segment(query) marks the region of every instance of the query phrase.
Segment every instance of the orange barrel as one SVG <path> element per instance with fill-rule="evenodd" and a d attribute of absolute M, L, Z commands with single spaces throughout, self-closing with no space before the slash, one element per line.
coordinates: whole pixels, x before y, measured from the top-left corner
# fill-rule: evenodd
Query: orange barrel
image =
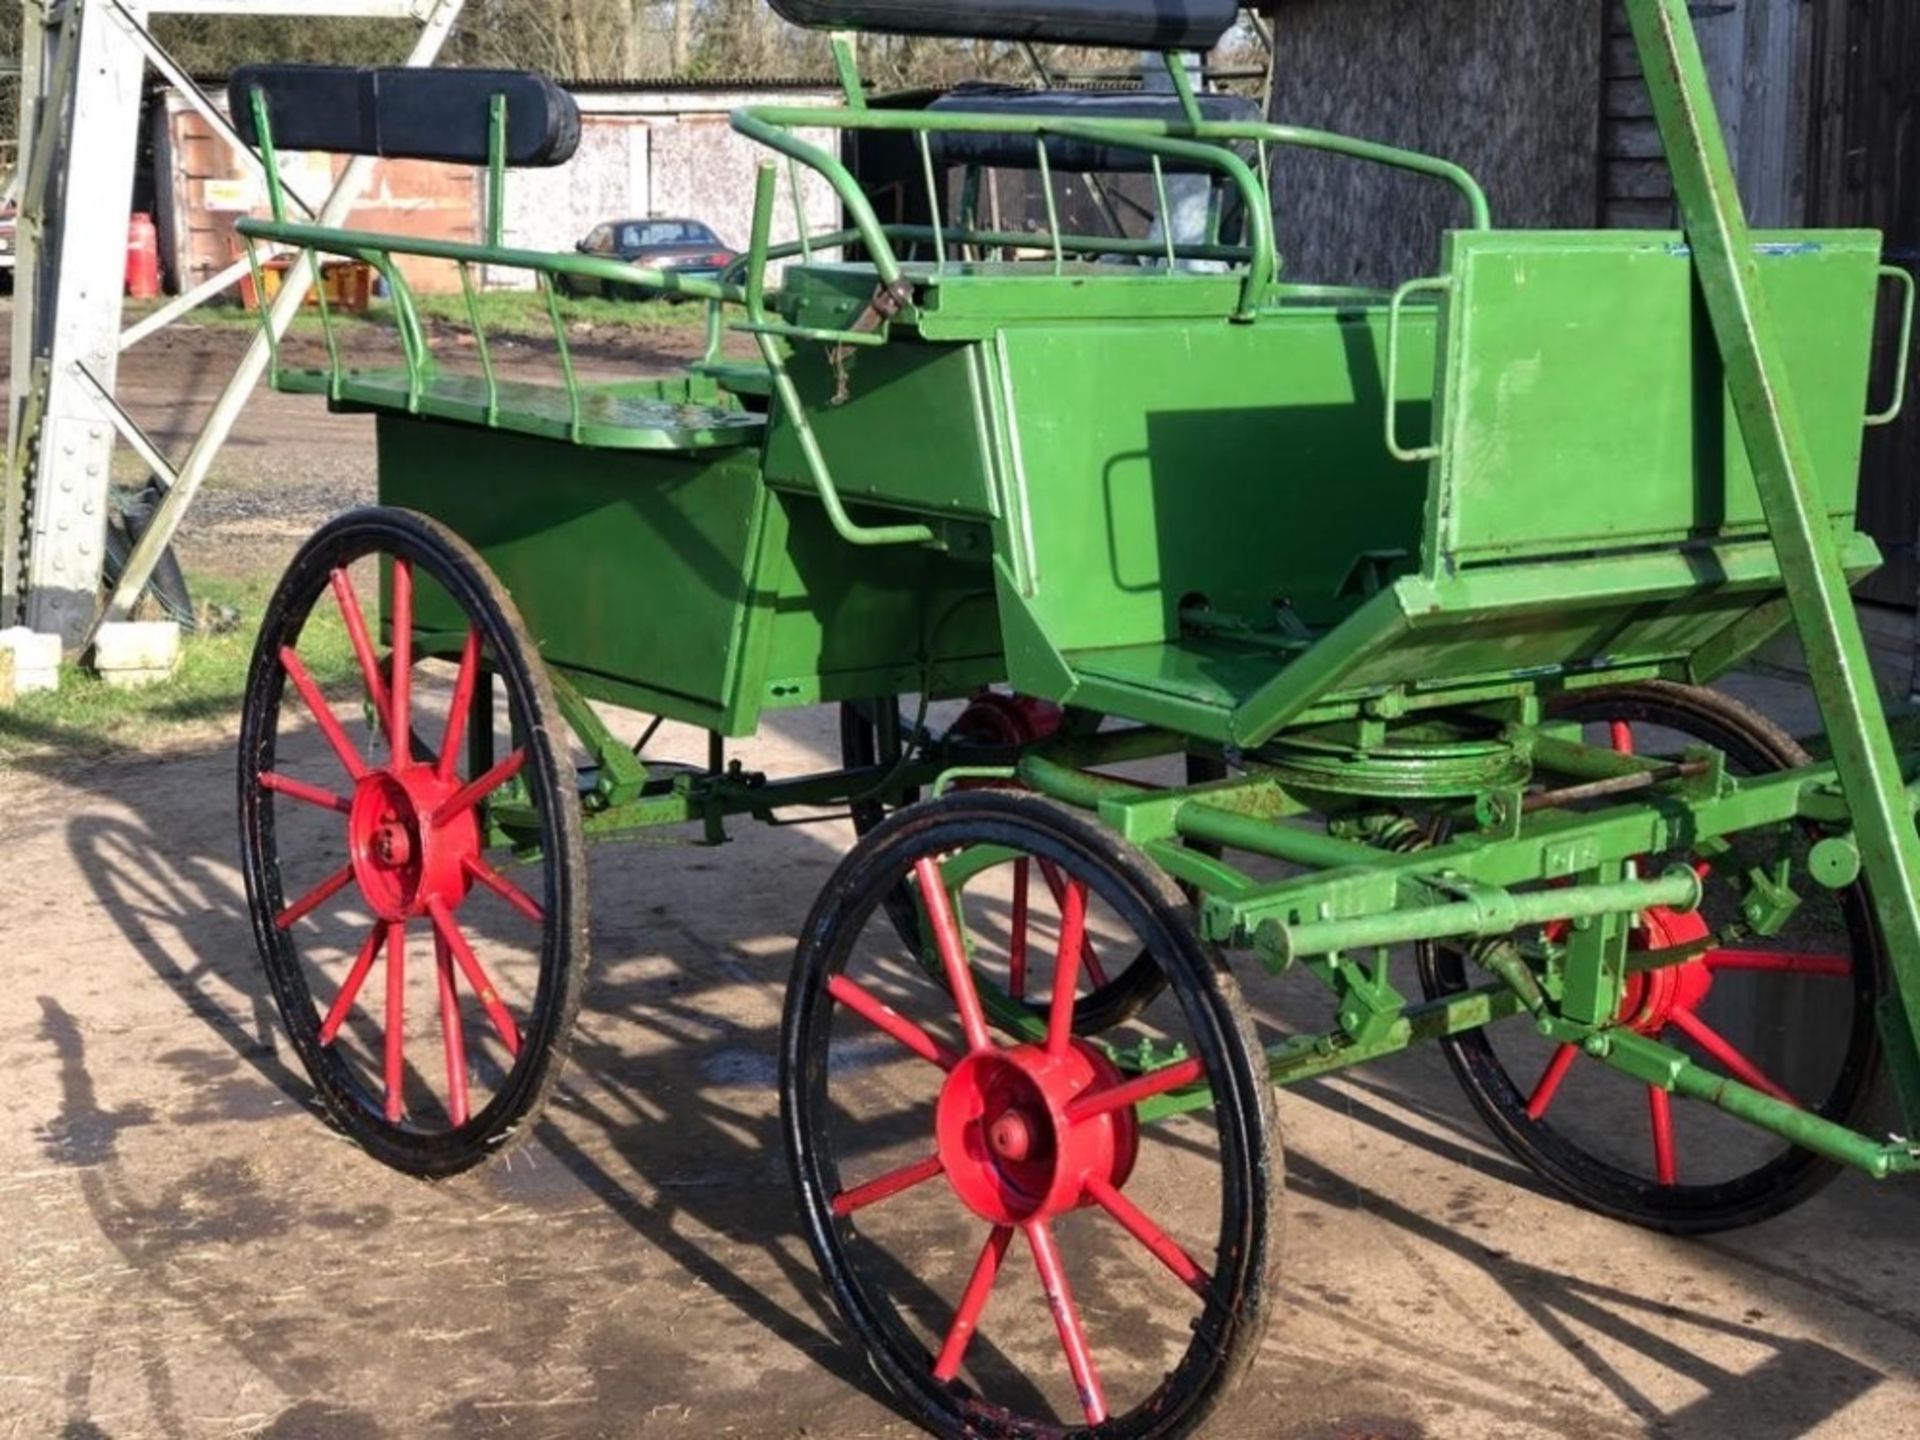
<path fill-rule="evenodd" d="M 160 293 L 159 264 L 156 227 L 151 216 L 143 211 L 130 216 L 125 278 L 127 294 L 132 298 L 145 299 L 157 297 Z"/>

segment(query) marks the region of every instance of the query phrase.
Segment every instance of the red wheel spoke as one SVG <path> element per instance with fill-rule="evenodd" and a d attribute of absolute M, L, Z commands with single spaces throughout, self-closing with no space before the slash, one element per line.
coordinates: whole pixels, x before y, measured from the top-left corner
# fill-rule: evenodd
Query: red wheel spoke
<path fill-rule="evenodd" d="M 478 856 L 463 857 L 462 864 L 471 876 L 503 899 L 516 910 L 535 923 L 544 923 L 545 915 L 542 907 L 512 881 Z"/>
<path fill-rule="evenodd" d="M 454 975 L 454 962 L 444 938 L 436 933 L 435 940 L 437 978 L 448 1087 L 448 1114 L 453 1127 L 465 1125 L 469 1116 L 469 1102 L 462 1022 Z"/>
<path fill-rule="evenodd" d="M 958 1373 L 966 1350 L 990 1295 L 1014 1232 L 1011 1226 L 997 1226 L 992 1230 L 971 1274 L 932 1372 L 935 1379 L 944 1383 L 953 1379 Z"/>
<path fill-rule="evenodd" d="M 352 865 L 343 866 L 281 911 L 275 921 L 276 927 L 285 930 L 351 883 L 353 876 Z"/>
<path fill-rule="evenodd" d="M 1202 1081 L 1205 1074 L 1203 1064 L 1196 1058 L 1189 1058 L 1151 1071 L 1119 1084 L 1081 1095 L 1068 1107 L 1067 1118 L 1070 1123 L 1077 1124 L 1106 1113 L 1139 1103 L 1146 1099 Z"/>
<path fill-rule="evenodd" d="M 478 675 L 480 655 L 480 637 L 477 629 L 470 627 L 464 644 L 435 773 L 443 781 L 450 781 L 453 777 Z"/>
<path fill-rule="evenodd" d="M 1045 1220 L 1032 1220 L 1024 1228 L 1060 1338 L 1073 1382 L 1089 1424 L 1098 1425 L 1107 1418 L 1107 1407 L 1082 1324 L 1051 1229 Z"/>
<path fill-rule="evenodd" d="M 1096 986 L 1102 986 L 1109 982 L 1100 962 L 1092 938 L 1086 935 L 1083 923 L 1080 957 L 1090 981 Z M 1064 912 L 1066 890 L 1066 883 L 1057 866 L 1042 860 L 1042 869 L 1056 904 L 1061 906 Z M 1082 887 L 1082 907 L 1084 915 L 1084 887 Z"/>
<path fill-rule="evenodd" d="M 358 780 L 366 773 L 365 763 L 347 736 L 308 670 L 291 646 L 283 646 L 279 653 L 282 667 L 295 686 L 330 746 L 352 779 Z"/>
<path fill-rule="evenodd" d="M 391 922 L 387 928 L 386 1029 L 384 1050 L 385 1114 L 390 1123 L 399 1123 L 405 1116 L 403 1088 L 404 1076 L 404 1005 L 405 922 Z"/>
<path fill-rule="evenodd" d="M 319 1043 L 323 1046 L 332 1044 L 353 1004 L 378 953 L 384 934 L 383 927 L 376 926 L 369 934 L 325 1017 L 319 1033 Z"/>
<path fill-rule="evenodd" d="M 1849 978 L 1853 972 L 1852 957 L 1845 955 L 1823 954 L 1804 954 L 1789 952 L 1741 949 L 1720 949 L 1707 951 L 1702 959 L 1709 970 L 1767 972 L 1833 978 Z"/>
<path fill-rule="evenodd" d="M 1631 723 L 1623 721 L 1616 720 L 1609 722 L 1610 742 L 1612 749 L 1621 754 L 1630 755 L 1635 754 L 1634 736 Z"/>
<path fill-rule="evenodd" d="M 969 1052 L 975 1053 L 991 1048 L 985 1017 L 964 949 L 948 892 L 935 857 L 924 857 L 915 863 L 921 901 L 926 910 L 949 986 L 955 1000 Z"/>
<path fill-rule="evenodd" d="M 915 1163 L 887 1173 L 873 1180 L 840 1193 L 833 1198 L 831 1206 L 836 1216 L 846 1216 L 858 1210 L 895 1196 L 942 1174 L 945 1167 L 937 1153 Z"/>
<path fill-rule="evenodd" d="M 1526 1104 L 1526 1113 L 1531 1120 L 1538 1121 L 1544 1117 L 1569 1069 L 1579 1053 L 1578 1047 L 1572 1044 L 1562 1044 L 1556 1050 Z"/>
<path fill-rule="evenodd" d="M 832 997 L 916 1054 L 947 1071 L 959 1063 L 959 1058 L 912 1021 L 901 1015 L 855 982 L 842 975 L 835 975 L 828 982 L 826 989 Z"/>
<path fill-rule="evenodd" d="M 1087 1193 L 1187 1286 L 1204 1296 L 1210 1283 L 1210 1277 L 1183 1248 L 1163 1231 L 1122 1193 L 1098 1175 L 1088 1178 Z"/>
<path fill-rule="evenodd" d="M 1084 929 L 1081 950 L 1083 964 L 1091 984 L 1097 987 L 1108 984 L 1108 978 L 1100 962 L 1092 938 L 1085 936 Z"/>
<path fill-rule="evenodd" d="M 411 763 L 411 693 L 413 590 L 411 561 L 396 556 L 392 563 L 392 592 L 391 627 L 392 633 L 389 738 L 393 763 L 397 768 Z"/>
<path fill-rule="evenodd" d="M 1064 1055 L 1072 1042 L 1074 1012 L 1078 988 L 1078 975 L 1085 936 L 1086 887 L 1077 881 L 1067 884 L 1062 904 L 1061 931 L 1055 963 L 1046 1046 L 1048 1052 L 1055 1055 Z"/>
<path fill-rule="evenodd" d="M 1800 1102 L 1770 1079 L 1749 1059 L 1692 1011 L 1676 1008 L 1671 1012 L 1670 1021 L 1741 1082 L 1786 1104 L 1801 1109 Z"/>
<path fill-rule="evenodd" d="M 520 1046 L 519 1032 L 514 1021 L 444 901 L 436 897 L 428 899 L 428 910 L 437 934 L 449 948 L 456 963 L 479 999 L 510 1055 L 517 1058 Z"/>
<path fill-rule="evenodd" d="M 352 805 L 349 799 L 305 782 L 269 770 L 259 773 L 258 781 L 262 788 L 282 794 L 310 805 L 344 814 L 351 813 Z"/>
<path fill-rule="evenodd" d="M 383 729 L 388 723 L 390 702 L 386 684 L 381 675 L 376 654 L 366 622 L 349 574 L 343 567 L 331 571 L 331 586 L 361 672 L 369 699 Z"/>
<path fill-rule="evenodd" d="M 1670 1094 L 1659 1086 L 1648 1085 L 1648 1096 L 1656 1174 L 1659 1183 L 1664 1186 L 1677 1185 L 1677 1166 Z"/>
<path fill-rule="evenodd" d="M 523 747 L 514 751 L 481 775 L 464 786 L 437 807 L 431 818 L 433 824 L 441 825 L 476 805 L 518 773 L 526 761 L 526 751 Z"/>
<path fill-rule="evenodd" d="M 1009 992 L 1014 999 L 1023 999 L 1026 991 L 1030 865 L 1029 859 L 1022 857 L 1014 864 L 1011 931 L 1009 959 Z"/>

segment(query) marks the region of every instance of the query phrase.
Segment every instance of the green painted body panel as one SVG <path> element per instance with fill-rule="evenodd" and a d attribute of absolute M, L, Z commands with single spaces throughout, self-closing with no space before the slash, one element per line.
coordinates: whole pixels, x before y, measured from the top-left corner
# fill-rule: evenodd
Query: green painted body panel
<path fill-rule="evenodd" d="M 915 513 L 985 519 L 995 513 L 996 502 L 988 477 L 989 459 L 976 391 L 978 360 L 971 347 L 904 343 L 840 352 L 815 344 L 801 346 L 787 363 L 836 484 L 844 498 L 890 504 Z M 768 481 L 811 494 L 814 485 L 783 407 L 774 408 L 764 461 Z"/>
<path fill-rule="evenodd" d="M 925 339 L 984 339 L 1005 324 L 1036 320 L 1129 321 L 1155 318 L 1218 319 L 1230 311 L 1240 291 L 1239 276 L 1221 273 L 1173 273 L 1135 265 L 1067 259 L 1058 264 L 1039 259 L 986 262 L 950 261 L 943 270 L 927 262 L 909 262 L 900 268 L 914 295 L 913 329 Z M 875 292 L 875 274 L 867 264 L 825 262 L 793 266 L 783 280 L 781 312 L 797 325 L 839 327 L 850 323 Z"/>
<path fill-rule="evenodd" d="M 1263 316 L 1257 324 L 1012 325 L 1001 332 L 992 358 L 1008 434 L 1008 500 L 1001 550 L 1029 609 L 1054 645 L 1065 652 L 1176 640 L 1182 601 L 1202 597 L 1216 610 L 1268 626 L 1282 602 L 1306 625 L 1324 625 L 1349 612 L 1361 597 L 1356 568 L 1367 554 L 1396 549 L 1412 567 L 1425 485 L 1418 471 L 1396 464 L 1383 448 L 1384 319 L 1378 308 L 1292 310 Z M 1404 427 L 1429 424 L 1431 376 L 1420 373 L 1420 354 L 1432 354 L 1432 317 L 1415 315 L 1406 324 L 1428 340 L 1407 357 L 1402 375 Z"/>
<path fill-rule="evenodd" d="M 1001 678 L 988 567 L 902 549 L 866 556 L 854 566 L 815 503 L 770 491 L 760 480 L 758 452 L 748 449 L 611 456 L 563 443 L 383 413 L 377 424 L 381 502 L 420 510 L 447 523 L 478 549 L 512 594 L 548 663 L 576 680 L 587 694 L 737 735 L 751 733 L 763 709 L 919 688 L 929 660 L 938 667 L 936 689 Z M 456 622 L 422 597 L 421 628 L 443 628 Z"/>
<path fill-rule="evenodd" d="M 1691 253 L 1678 232 L 1513 232 L 1456 233 L 1448 239 L 1447 378 L 1440 419 L 1441 448 L 1425 542 L 1429 575 L 1493 559 L 1764 533 L 1765 522 L 1708 318 L 1697 297 Z M 1867 398 L 1880 237 L 1863 231 L 1756 235 L 1759 270 L 1784 336 L 1784 377 L 1799 401 L 1826 507 L 1839 520 L 1853 515 Z"/>

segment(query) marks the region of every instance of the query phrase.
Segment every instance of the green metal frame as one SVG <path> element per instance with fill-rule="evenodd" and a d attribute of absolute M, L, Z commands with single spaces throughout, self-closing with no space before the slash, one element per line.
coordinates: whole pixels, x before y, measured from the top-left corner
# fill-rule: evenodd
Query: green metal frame
<path fill-rule="evenodd" d="M 1920 1168 L 1920 1147 L 1866 1136 L 1773 1100 L 1615 1022 L 1629 975 L 1691 957 L 1628 951 L 1627 918 L 1650 907 L 1694 910 L 1702 884 L 1691 870 L 1639 875 L 1638 856 L 1713 849 L 1738 833 L 1799 824 L 1820 832 L 1802 881 L 1836 890 L 1864 877 L 1891 963 L 1885 1030 L 1911 1132 L 1920 1128 L 1920 866 L 1913 759 L 1896 756 L 1847 586 L 1878 559 L 1853 526 L 1838 432 L 1868 408 L 1846 377 L 1792 375 L 1791 323 L 1843 296 L 1846 323 L 1868 326 L 1886 279 L 1902 286 L 1895 396 L 1864 423 L 1895 419 L 1907 387 L 1916 287 L 1906 272 L 1861 264 L 1863 237 L 1755 237 L 1743 214 L 1685 0 L 1625 0 L 1679 197 L 1685 235 L 1548 240 L 1495 233 L 1484 191 L 1451 161 L 1312 129 L 1204 120 L 1178 56 L 1167 61 L 1184 121 L 1086 121 L 870 108 L 847 35 L 833 37 L 844 108 L 746 107 L 733 127 L 783 160 L 797 234 L 773 240 L 780 163 L 760 166 L 749 249 L 713 281 L 502 246 L 505 110 L 494 104 L 486 245 L 435 242 L 288 223 L 263 99 L 254 101 L 274 218 L 240 224 L 246 239 L 376 264 L 392 285 L 406 365 L 395 378 L 343 374 L 327 317 L 330 371 L 274 377 L 400 424 L 431 417 L 577 447 L 653 450 L 629 467 L 553 466 L 571 507 L 614 533 L 646 504 L 695 542 L 732 536 L 719 564 L 754 600 L 732 597 L 690 558 L 672 593 L 714 596 L 704 619 L 729 647 L 727 693 L 596 667 L 562 618 L 545 635 L 564 714 L 595 760 L 585 826 L 596 836 L 685 823 L 717 842 L 727 819 L 888 798 L 967 777 L 998 776 L 1094 813 L 1191 889 L 1208 939 L 1317 976 L 1337 999 L 1336 1028 L 1273 1046 L 1268 1069 L 1282 1085 L 1491 1023 L 1527 1023 L 1647 1083 L 1690 1097 L 1877 1177 Z M 1710 323 L 1707 390 L 1665 387 L 1709 428 L 1724 403 L 1744 510 L 1734 523 L 1687 513 L 1649 535 L 1582 534 L 1576 504 L 1566 533 L 1458 538 L 1472 478 L 1496 470 L 1469 422 L 1468 327 L 1490 322 L 1473 290 L 1473 263 L 1554 266 L 1585 246 L 1608 285 L 1681 287 L 1682 326 L 1696 280 Z M 1129 598 L 1172 582 L 1124 578 L 1124 533 L 1097 554 L 1054 532 L 1085 515 L 1080 492 L 1038 512 L 1026 464 L 1044 460 L 1050 485 L 1118 464 L 1111 438 L 1069 434 L 1066 372 L 1122 376 L 1108 403 L 1166 429 L 1205 412 L 1138 369 L 1167 345 L 1220 384 L 1252 373 L 1297 386 L 1279 404 L 1328 427 L 1309 436 L 1344 463 L 1356 415 L 1380 458 L 1428 466 L 1423 533 L 1373 540 L 1328 596 L 1278 596 L 1268 625 L 1202 594 Z M 824 699 L 880 677 L 931 696 L 1000 677 L 1077 708 L 1069 736 L 1003 756 L 923 745 L 875 767 L 779 781 L 724 765 L 655 773 L 613 741 L 586 701 L 609 698 L 739 734 L 766 704 Z M 1651 762 L 1585 746 L 1542 720 L 1548 695 L 1635 679 L 1711 680 L 1789 622 L 1804 645 L 1834 757 L 1826 766 L 1737 780 L 1711 751 Z M 1448 239 L 1449 272 L 1382 294 L 1281 281 L 1267 165 L 1275 147 L 1299 147 L 1426 176 L 1462 196 L 1468 227 Z M 440 374 L 394 257 L 451 260 L 475 320 L 472 265 L 522 267 L 545 289 L 559 353 L 559 401 L 498 382 L 481 336 L 478 380 Z M 1137 150 L 1163 203 L 1169 161 L 1237 190 L 1248 219 L 1243 242 L 1198 241 L 1064 233 L 1052 202 L 1050 138 Z M 708 301 L 707 354 L 691 378 L 613 394 L 578 382 L 552 292 L 570 274 Z M 604 554 L 587 519 L 548 520 L 497 494 L 466 512 L 446 476 L 393 477 L 402 500 L 470 520 L 540 630 Z M 825 602 L 777 661 L 768 614 L 812 600 L 824 577 L 918 576 L 947 587 L 951 610 L 840 673 L 786 674 L 779 667 L 856 625 Z M 1042 232 L 982 228 L 975 175 L 949 218 L 931 144 L 945 133 L 1030 136 L 1049 211 Z M 912 135 L 933 223 L 885 224 L 847 165 L 801 130 Z M 1392 984 L 1392 948 L 1441 938 L 1467 942 L 1486 983 L 1416 1004 Z M 1094 773 L 1105 764 L 1186 751 L 1234 755 L 1243 773 L 1213 784 L 1154 791 Z M 804 171 L 823 177 L 844 209 L 844 224 L 810 234 L 800 199 Z M 1409 813 L 1446 823 L 1449 841 L 1400 854 L 1381 839 Z M 1000 648 L 937 643 L 953 613 L 995 616 Z M 1115 515 L 1156 538 L 1178 527 L 1158 493 Z M 927 447 L 952 464 L 901 479 L 859 452 L 866 441 L 893 465 Z M 1128 604 L 1165 624 L 1139 644 L 1101 633 Z M 720 350 L 732 314 L 760 355 L 743 369 Z M 1781 263 L 1804 250 L 1835 269 L 1819 289 Z M 1193 1089 L 1159 1096 L 1142 1113 L 1175 1114 L 1208 1098 Z M 1411 444 L 1408 412 L 1433 397 L 1432 439 Z M 1198 476 L 1221 460 L 1204 433 L 1184 451 Z M 1517 943 L 1517 933 L 1573 921 L 1566 943 Z M 1283 861 L 1299 873 L 1259 880 L 1239 856 Z M 1337 342 L 1351 389 L 1320 388 Z M 1180 274 L 1182 260 L 1226 261 L 1226 276 Z M 1251 545 L 1223 535 L 1220 573 Z M 1050 611 L 1046 584 L 1087 592 Z M 1249 515 L 1270 500 L 1236 478 Z M 490 819 L 510 839 L 516 816 L 507 802 Z M 799 258 L 797 277 L 776 288 L 774 265 Z M 823 252 L 848 246 L 865 258 L 829 265 Z M 883 615 L 886 580 L 860 595 Z M 1531 383 L 1516 362 L 1492 382 Z M 1133 725 L 1091 734 L 1103 714 Z"/>

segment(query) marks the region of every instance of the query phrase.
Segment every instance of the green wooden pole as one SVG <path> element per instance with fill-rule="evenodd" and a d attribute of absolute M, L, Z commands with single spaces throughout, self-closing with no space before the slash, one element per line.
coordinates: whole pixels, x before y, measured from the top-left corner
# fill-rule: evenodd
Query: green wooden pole
<path fill-rule="evenodd" d="M 1855 824 L 1869 887 L 1909 1026 L 1920 1036 L 1920 848 L 1862 631 L 1841 566 L 1838 543 L 1821 497 L 1777 335 L 1760 282 L 1750 233 L 1685 0 L 1625 0 L 1669 163 L 1695 266 L 1726 370 L 1727 380 L 1846 799 Z"/>

